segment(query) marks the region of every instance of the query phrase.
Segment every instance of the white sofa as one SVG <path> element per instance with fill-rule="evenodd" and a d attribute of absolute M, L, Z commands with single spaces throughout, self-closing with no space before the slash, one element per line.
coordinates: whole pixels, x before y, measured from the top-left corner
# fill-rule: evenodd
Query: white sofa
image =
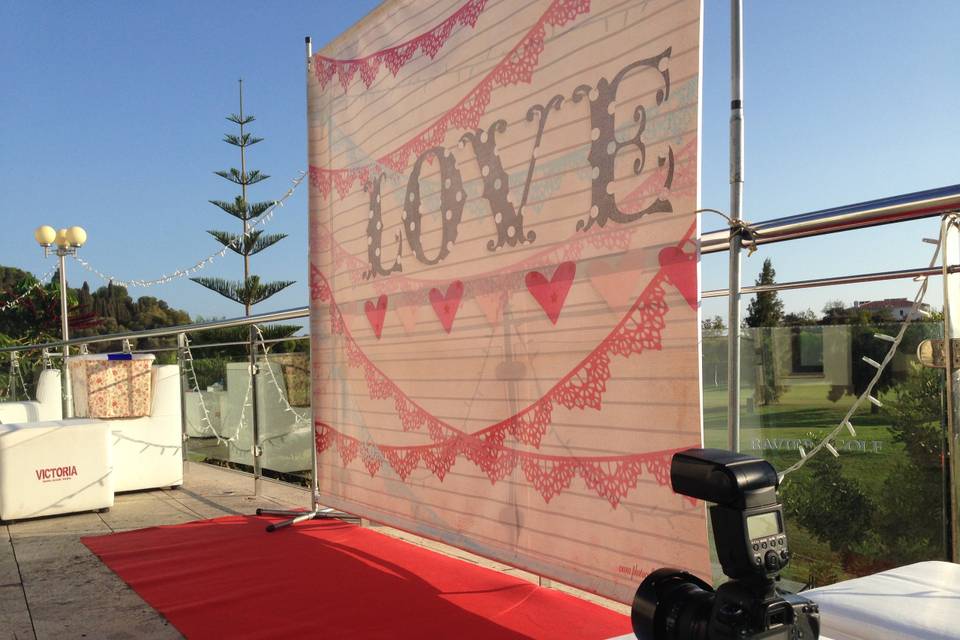
<path fill-rule="evenodd" d="M 62 419 L 60 371 L 43 370 L 38 383 L 37 401 L 0 403 L 0 519 L 9 520 L 112 507 L 115 492 L 178 486 L 183 484 L 182 429 L 179 367 L 175 365 L 151 366 L 150 414 L 142 418 Z M 74 395 L 85 391 L 81 383 L 73 387 Z"/>
<path fill-rule="evenodd" d="M 114 469 L 114 490 L 118 492 L 165 487 L 179 486 L 183 484 L 182 439 L 182 429 L 179 367 L 175 365 L 160 365 L 151 367 L 152 379 L 151 415 L 138 418 L 106 419 L 112 433 Z"/>
<path fill-rule="evenodd" d="M 106 419 L 112 433 L 113 489 L 118 492 L 165 487 L 181 486 L 183 482 L 182 437 L 179 368 L 175 365 L 151 366 L 151 414 L 145 417 Z M 0 403 L 0 424 L 23 424 L 62 419 L 61 378 L 59 370 L 49 369 L 41 372 L 37 388 L 37 401 Z M 73 388 L 74 396 L 79 392 L 79 388 Z"/>
<path fill-rule="evenodd" d="M 6 402 L 0 403 L 0 423 L 5 424 L 58 420 L 62 419 L 62 397 L 61 374 L 59 370 L 53 369 L 44 369 L 40 374 L 37 385 L 36 394 L 36 401 Z"/>

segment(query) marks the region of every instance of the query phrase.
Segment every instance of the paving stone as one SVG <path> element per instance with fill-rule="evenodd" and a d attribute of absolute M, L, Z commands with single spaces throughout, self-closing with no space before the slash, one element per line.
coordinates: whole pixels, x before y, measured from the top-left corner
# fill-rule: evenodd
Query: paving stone
<path fill-rule="evenodd" d="M 82 544 L 80 538 L 86 535 L 103 535 L 109 532 L 231 515 L 253 515 L 258 507 L 287 509 L 307 506 L 310 501 L 308 489 L 262 481 L 260 497 L 255 495 L 251 476 L 190 462 L 185 467 L 185 487 L 175 490 L 167 489 L 119 494 L 110 512 L 74 514 L 21 522 L 0 528 L 0 640 L 32 638 L 35 626 L 37 640 L 49 638 L 91 638 L 111 640 L 180 638 L 180 634 Z M 446 545 L 384 526 L 373 525 L 377 531 L 435 551 L 537 582 L 536 576 Z M 628 607 L 555 583 L 551 586 L 625 613 Z"/>
<path fill-rule="evenodd" d="M 38 640 L 65 638 L 87 638 L 101 640 L 159 640 L 176 639 L 184 637 L 170 623 L 145 604 L 125 607 L 102 607 L 92 606 L 88 603 L 72 603 L 56 607 L 43 605 L 36 607 L 31 607 Z"/>
<path fill-rule="evenodd" d="M 19 574 L 14 553 L 14 548 L 11 542 L 6 525 L 0 528 L 0 586 L 20 583 Z"/>
<path fill-rule="evenodd" d="M 0 583 L 0 640 L 10 640 L 14 639 L 21 640 L 35 638 L 27 605 L 21 585 L 17 582 L 13 584 Z"/>
<path fill-rule="evenodd" d="M 22 537 L 45 536 L 58 536 L 66 534 L 82 534 L 109 533 L 109 528 L 101 519 L 99 514 L 92 512 L 81 513 L 47 517 L 20 521 L 7 525 L 11 538 L 15 540 Z"/>
<path fill-rule="evenodd" d="M 119 500 L 109 512 L 100 514 L 101 519 L 113 531 L 125 530 L 142 528 L 159 524 L 177 524 L 197 519 L 199 515 L 177 501 L 155 496 L 153 498 L 141 497 L 131 500 Z"/>

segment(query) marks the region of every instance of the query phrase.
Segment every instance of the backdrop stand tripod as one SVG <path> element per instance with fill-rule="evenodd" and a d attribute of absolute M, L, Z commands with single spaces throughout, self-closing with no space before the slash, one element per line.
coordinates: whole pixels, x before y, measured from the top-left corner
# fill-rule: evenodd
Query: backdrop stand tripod
<path fill-rule="evenodd" d="M 318 459 L 315 440 L 311 438 L 312 487 L 311 494 L 311 511 L 266 509 L 262 508 L 256 509 L 256 515 L 286 516 L 290 519 L 270 524 L 266 527 L 266 531 L 270 532 L 302 522 L 317 519 L 338 519 L 349 522 L 360 523 L 360 517 L 331 508 L 323 506 L 320 502 L 318 474 Z"/>
<path fill-rule="evenodd" d="M 268 525 L 265 531 L 270 532 L 302 522 L 317 519 L 338 519 L 350 522 L 361 523 L 360 517 L 327 507 L 323 507 L 320 502 L 318 478 L 318 463 L 315 438 L 311 437 L 312 484 L 311 499 L 311 511 L 278 510 L 257 508 L 256 515 L 288 516 L 290 519 Z M 310 37 L 305 37 L 306 51 L 307 77 L 310 78 L 310 67 L 312 56 L 312 45 Z"/>
<path fill-rule="evenodd" d="M 256 515 L 288 516 L 289 519 L 267 525 L 266 531 L 270 532 L 309 520 L 336 519 L 360 524 L 360 517 L 327 507 L 321 506 L 318 479 L 318 462 L 315 441 L 311 438 L 312 485 L 311 498 L 311 511 L 285 510 L 268 509 L 260 508 L 256 509 Z"/>
<path fill-rule="evenodd" d="M 266 531 L 270 532 L 309 520 L 322 519 L 337 519 L 349 522 L 360 523 L 360 517 L 330 508 L 321 507 L 317 500 L 318 494 L 313 492 L 313 507 L 311 511 L 276 510 L 258 508 L 255 514 L 260 515 L 293 516 L 287 520 L 267 525 Z"/>

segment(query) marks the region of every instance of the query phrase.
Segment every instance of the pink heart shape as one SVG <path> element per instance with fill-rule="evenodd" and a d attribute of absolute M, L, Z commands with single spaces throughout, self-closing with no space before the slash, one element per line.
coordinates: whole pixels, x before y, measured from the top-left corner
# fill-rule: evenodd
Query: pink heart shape
<path fill-rule="evenodd" d="M 663 248 L 658 255 L 659 262 L 668 281 L 676 287 L 693 311 L 698 308 L 697 265 L 697 254 L 687 254 L 677 246 Z"/>
<path fill-rule="evenodd" d="M 527 274 L 525 280 L 527 288 L 543 309 L 553 324 L 557 323 L 568 293 L 571 287 L 576 271 L 576 264 L 572 262 L 564 262 L 557 267 L 549 281 L 542 273 L 533 270 Z"/>
<path fill-rule="evenodd" d="M 387 295 L 380 295 L 375 306 L 370 300 L 365 302 L 364 309 L 376 337 L 379 340 L 381 336 L 387 307 Z"/>
<path fill-rule="evenodd" d="M 433 288 L 429 293 L 429 298 L 435 312 L 443 327 L 449 335 L 462 298 L 464 287 L 463 282 L 458 280 L 451 283 L 448 287 L 445 295 L 440 292 L 437 288 Z"/>

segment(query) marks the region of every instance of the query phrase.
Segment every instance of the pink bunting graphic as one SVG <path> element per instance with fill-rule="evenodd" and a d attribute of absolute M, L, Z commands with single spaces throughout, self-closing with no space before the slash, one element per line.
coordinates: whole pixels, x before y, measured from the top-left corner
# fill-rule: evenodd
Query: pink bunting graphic
<path fill-rule="evenodd" d="M 432 60 L 439 52 L 458 27 L 474 27 L 480 15 L 484 11 L 487 0 L 468 0 L 455 12 L 439 24 L 428 31 L 394 46 L 366 56 L 350 59 L 334 59 L 318 54 L 314 56 L 314 70 L 316 78 L 322 89 L 336 75 L 345 92 L 358 72 L 366 88 L 370 87 L 378 75 L 381 66 L 386 66 L 395 78 L 401 68 L 413 59 L 418 51 Z"/>
<path fill-rule="evenodd" d="M 315 438 L 318 454 L 335 447 L 345 467 L 358 457 L 372 478 L 381 471 L 383 462 L 390 466 L 404 482 L 421 466 L 442 482 L 459 457 L 464 457 L 483 471 L 494 485 L 513 473 L 518 465 L 525 478 L 546 503 L 570 488 L 575 477 L 581 479 L 588 489 L 609 502 L 613 510 L 638 486 L 640 477 L 646 472 L 660 486 L 670 486 L 670 467 L 673 455 L 698 444 L 667 450 L 617 456 L 592 457 L 548 455 L 505 446 L 488 447 L 484 439 L 460 435 L 433 444 L 406 446 L 393 446 L 364 441 L 340 433 L 327 423 L 315 421 Z M 677 496 L 690 502 L 697 503 L 682 496 Z"/>
<path fill-rule="evenodd" d="M 618 261 L 608 260 L 593 260 L 587 266 L 586 271 L 591 283 L 598 293 L 612 310 L 619 310 L 625 308 L 634 299 L 632 294 L 642 269 L 642 261 L 643 253 L 639 251 L 632 251 L 623 255 Z"/>
<path fill-rule="evenodd" d="M 415 329 L 417 321 L 417 317 L 419 310 L 418 306 L 410 304 L 412 305 L 406 305 L 398 306 L 395 310 L 396 315 L 398 316 L 406 334 L 411 335 Z"/>
<path fill-rule="evenodd" d="M 494 89 L 520 83 L 530 84 L 544 48 L 547 25 L 560 27 L 590 11 L 590 0 L 554 0 L 541 17 L 526 34 L 476 86 L 455 105 L 432 124 L 398 147 L 379 157 L 373 162 L 358 167 L 331 169 L 311 165 L 309 169 L 310 182 L 324 200 L 334 187 L 341 198 L 345 197 L 356 183 L 364 184 L 372 175 L 381 174 L 387 169 L 397 172 L 403 171 L 411 160 L 427 149 L 441 144 L 449 130 L 463 131 L 477 128 L 491 101 L 491 94 Z"/>
<path fill-rule="evenodd" d="M 558 320 L 576 273 L 576 264 L 572 262 L 564 262 L 557 267 L 549 281 L 541 272 L 533 271 L 528 273 L 525 280 L 527 288 L 543 309 L 554 326 Z"/>
<path fill-rule="evenodd" d="M 698 308 L 697 270 L 697 253 L 685 253 L 678 245 L 662 249 L 659 254 L 659 262 L 668 281 L 676 287 L 693 311 Z"/>
<path fill-rule="evenodd" d="M 668 486 L 670 461 L 674 452 L 685 449 L 601 457 L 553 456 L 506 445 L 508 433 L 521 443 L 538 447 L 552 420 L 553 407 L 600 410 L 607 381 L 611 378 L 610 363 L 614 357 L 626 357 L 661 347 L 660 336 L 668 309 L 661 283 L 672 282 L 690 303 L 681 286 L 689 287 L 690 265 L 696 268 L 695 254 L 685 254 L 680 248 L 688 242 L 696 227 L 695 222 L 676 246 L 660 251 L 662 266 L 626 314 L 599 345 L 539 399 L 516 414 L 470 434 L 431 414 L 406 394 L 365 355 L 344 322 L 327 280 L 315 266 L 311 266 L 311 300 L 330 304 L 331 332 L 343 336 L 347 365 L 362 370 L 371 399 L 392 399 L 404 431 L 413 431 L 425 427 L 433 443 L 408 446 L 393 446 L 349 436 L 320 421 L 315 422 L 318 453 L 335 446 L 344 467 L 358 457 L 371 476 L 377 476 L 385 462 L 405 481 L 421 465 L 442 482 L 459 457 L 463 456 L 483 471 L 494 485 L 520 467 L 526 479 L 547 502 L 570 487 L 574 478 L 580 478 L 590 490 L 609 501 L 613 509 L 636 487 L 643 472 L 652 474 L 659 485 Z M 541 273 L 533 285 L 547 286 L 572 281 L 575 270 L 560 264 L 549 283 Z M 461 281 L 454 281 L 443 296 L 438 289 L 430 292 L 440 303 L 455 299 L 458 305 L 463 292 Z"/>
<path fill-rule="evenodd" d="M 491 326 L 495 327 L 499 324 L 507 294 L 505 291 L 497 291 L 492 293 L 475 295 L 474 298 L 481 310 Z"/>

